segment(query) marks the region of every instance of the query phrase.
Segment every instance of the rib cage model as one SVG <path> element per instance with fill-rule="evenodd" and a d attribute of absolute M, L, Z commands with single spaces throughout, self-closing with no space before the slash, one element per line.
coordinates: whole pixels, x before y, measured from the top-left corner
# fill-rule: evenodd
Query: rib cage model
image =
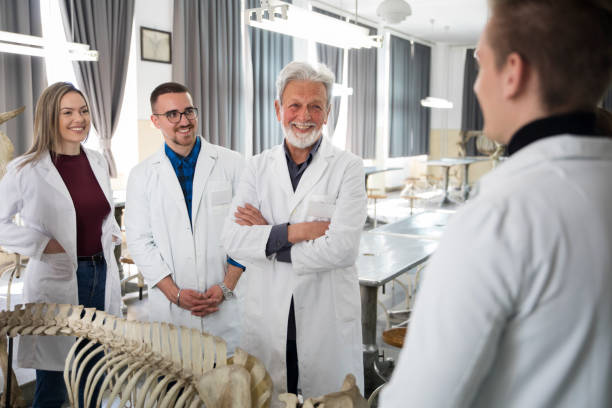
<path fill-rule="evenodd" d="M 117 397 L 121 398 L 120 406 L 125 406 L 129 399 L 134 407 L 198 407 L 204 405 L 208 407 L 269 407 L 272 391 L 271 379 L 263 366 L 256 358 L 237 348 L 233 356 L 228 359 L 226 345 L 222 339 L 200 331 L 163 323 L 146 323 L 126 320 L 82 305 L 33 303 L 24 305 L 17 305 L 13 311 L 0 311 L 0 336 L 35 335 L 53 336 L 57 335 L 78 336 L 66 359 L 64 375 L 71 406 L 78 407 L 78 386 L 86 363 L 97 354 L 103 356 L 93 367 L 87 378 L 84 399 L 89 405 L 95 386 L 102 384 L 95 406 L 101 406 L 103 394 L 112 402 Z M 77 346 L 87 340 L 91 340 L 77 353 Z"/>
<path fill-rule="evenodd" d="M 100 389 L 95 406 L 101 406 L 103 395 L 110 401 L 120 398 L 120 407 L 126 406 L 129 399 L 131 407 L 217 407 L 270 407 L 272 392 L 271 378 L 260 361 L 238 347 L 228 360 L 226 342 L 220 338 L 197 330 L 164 323 L 147 323 L 123 319 L 92 308 L 85 308 L 81 305 L 36 303 L 17 305 L 13 311 L 0 311 L 0 336 L 34 335 L 49 336 L 62 335 L 78 337 L 66 358 L 64 377 L 71 406 L 79 407 L 78 388 L 86 364 L 97 355 L 102 356 L 89 372 L 85 385 L 84 399 L 87 407 L 92 401 L 93 390 L 100 384 Z M 302 407 L 357 408 L 368 406 L 360 394 L 352 375 L 347 375 L 341 391 L 323 397 L 306 399 Z M 280 394 L 279 399 L 286 408 L 297 407 L 297 397 L 292 394 Z"/>

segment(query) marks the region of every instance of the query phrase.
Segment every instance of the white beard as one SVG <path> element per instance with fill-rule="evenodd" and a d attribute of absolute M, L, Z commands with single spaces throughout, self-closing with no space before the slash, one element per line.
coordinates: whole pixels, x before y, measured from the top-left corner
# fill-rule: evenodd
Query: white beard
<path fill-rule="evenodd" d="M 322 129 L 316 129 L 316 127 L 310 132 L 302 136 L 298 136 L 291 128 L 291 123 L 288 127 L 282 126 L 283 133 L 288 143 L 297 148 L 303 149 L 312 146 L 318 139 L 322 132 Z"/>

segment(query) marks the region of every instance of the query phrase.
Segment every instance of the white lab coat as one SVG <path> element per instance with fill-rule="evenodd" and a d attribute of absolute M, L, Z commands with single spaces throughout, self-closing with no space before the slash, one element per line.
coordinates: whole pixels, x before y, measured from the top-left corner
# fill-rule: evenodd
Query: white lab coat
<path fill-rule="evenodd" d="M 188 214 L 184 196 L 174 169 L 162 146 L 160 150 L 135 167 L 130 173 L 127 190 L 125 222 L 129 252 L 149 286 L 148 303 L 151 321 L 166 322 L 193 328 L 222 337 L 227 343 L 229 353 L 240 343 L 239 300 L 235 299 L 221 302 L 218 311 L 202 318 L 198 317 L 170 302 L 155 285 L 166 276 L 170 275 L 178 287 L 204 292 L 212 286 L 222 282 L 226 271 L 226 257 L 220 238 L 224 220 L 228 213 L 233 191 L 237 188 L 244 161 L 239 153 L 208 143 L 201 137 L 201 148 L 197 161 L 193 183 L 192 204 L 193 230 Z"/>
<path fill-rule="evenodd" d="M 23 157 L 12 160 L 0 185 L 0 245 L 7 250 L 29 256 L 29 261 L 24 273 L 23 303 L 40 302 L 63 304 L 78 304 L 78 292 L 76 272 L 78 266 L 77 257 L 76 216 L 73 201 L 60 175 L 47 152 L 36 162 L 27 164 L 21 169 L 17 168 Z M 118 270 L 113 248 L 121 242 L 121 233 L 114 217 L 114 208 L 107 164 L 102 155 L 81 146 L 86 154 L 94 174 L 111 208 L 103 222 L 101 240 L 107 267 L 105 291 L 105 311 L 117 315 L 121 313 L 121 297 Z M 59 371 L 63 371 L 66 357 L 75 337 L 53 336 L 21 336 L 18 351 L 18 366 L 23 367 Z M 50 238 L 55 238 L 67 252 L 58 254 L 42 254 Z M 12 217 L 19 213 L 23 226 L 14 223 Z"/>
<path fill-rule="evenodd" d="M 408 404 L 418 407 L 612 407 L 612 181 L 612 142 L 610 138 L 564 136 L 544 138 L 525 147 L 482 179 L 478 195 L 453 217 L 435 255 L 425 273 L 406 341 L 391 380 L 381 394 L 381 407 L 402 407 Z"/>
<path fill-rule="evenodd" d="M 294 194 L 289 175 L 283 144 L 252 158 L 247 165 L 224 230 L 223 244 L 230 255 L 247 266 L 247 271 L 241 277 L 245 284 L 246 297 L 244 306 L 243 347 L 262 361 L 270 374 L 274 384 L 273 404 L 278 404 L 276 394 L 286 390 L 286 337 L 289 308 L 292 294 L 294 298 L 300 385 L 305 396 L 316 396 L 339 390 L 347 373 L 354 373 L 358 385 L 363 391 L 363 365 L 360 296 L 356 262 L 362 228 L 366 217 L 366 198 L 362 160 L 351 153 L 340 150 L 324 139 L 301 179 Z M 291 247 L 292 264 L 277 261 L 276 256 L 266 257 L 265 250 L 272 224 L 289 223 L 317 220 L 332 220 L 326 235 L 315 240 L 296 244 Z M 246 227 L 235 224 L 233 214 L 236 206 L 249 203 L 258 208 L 270 225 Z"/>

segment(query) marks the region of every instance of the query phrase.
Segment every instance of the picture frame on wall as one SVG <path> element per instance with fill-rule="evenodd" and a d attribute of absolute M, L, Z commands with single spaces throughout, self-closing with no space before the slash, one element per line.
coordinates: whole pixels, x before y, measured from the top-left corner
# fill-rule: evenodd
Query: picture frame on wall
<path fill-rule="evenodd" d="M 159 30 L 147 27 L 141 26 L 140 31 L 141 60 L 146 61 L 165 63 L 171 64 L 172 60 L 171 33 L 166 31 Z"/>

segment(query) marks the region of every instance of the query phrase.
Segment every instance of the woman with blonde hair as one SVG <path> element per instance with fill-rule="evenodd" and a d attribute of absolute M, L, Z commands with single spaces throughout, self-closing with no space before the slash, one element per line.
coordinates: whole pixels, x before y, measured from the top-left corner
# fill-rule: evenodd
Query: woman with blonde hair
<path fill-rule="evenodd" d="M 52 84 L 42 94 L 36 106 L 33 144 L 27 153 L 11 162 L 0 184 L 0 245 L 6 249 L 30 257 L 24 275 L 24 303 L 36 302 L 80 304 L 119 315 L 121 300 L 117 265 L 113 253 L 114 246 L 120 242 L 120 231 L 113 215 L 113 203 L 107 164 L 100 153 L 84 148 L 81 143 L 87 138 L 90 127 L 89 107 L 83 94 L 71 84 L 66 82 Z M 36 369 L 36 388 L 33 407 L 59 407 L 67 398 L 62 372 L 67 354 L 74 341 L 72 337 L 23 336 L 19 339 L 18 366 Z M 14 222 L 15 214 L 19 214 L 20 224 Z"/>

